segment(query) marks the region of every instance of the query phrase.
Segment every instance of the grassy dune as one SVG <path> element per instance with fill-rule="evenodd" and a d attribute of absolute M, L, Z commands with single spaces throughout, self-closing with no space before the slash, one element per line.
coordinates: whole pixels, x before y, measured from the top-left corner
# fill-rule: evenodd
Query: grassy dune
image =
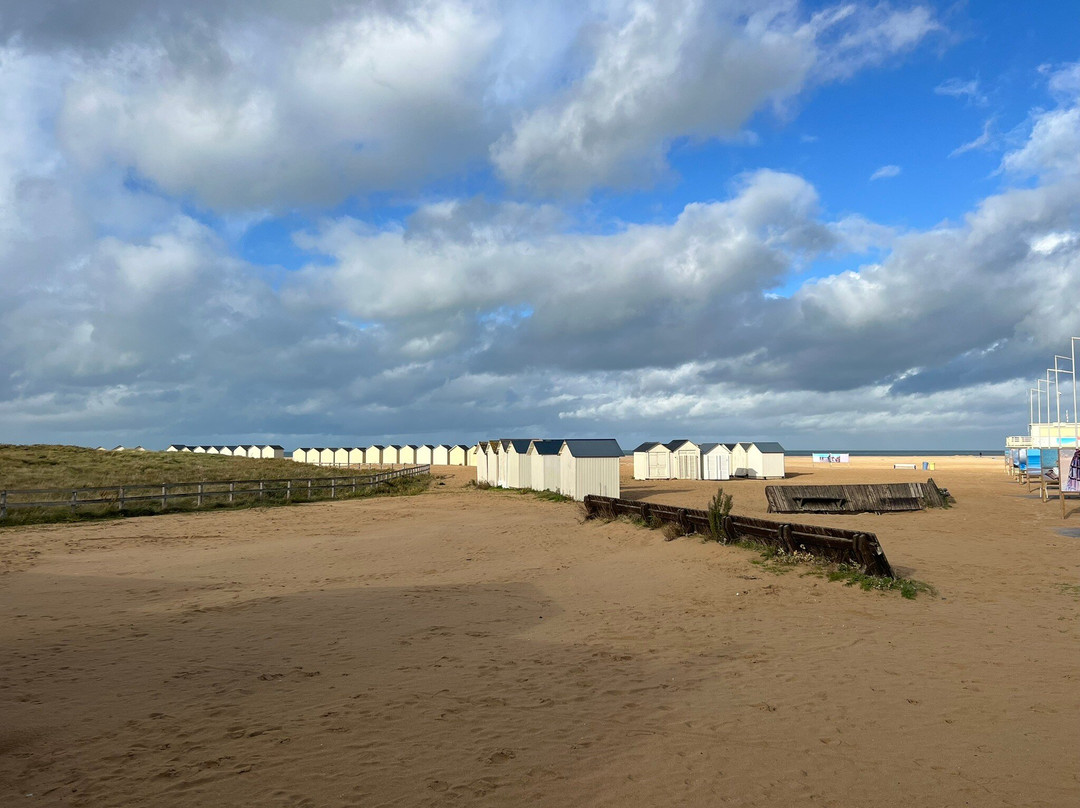
<path fill-rule="evenodd" d="M 253 459 L 189 453 L 128 451 L 114 452 L 62 445 L 4 445 L 0 446 L 0 490 L 63 489 L 150 485 L 239 480 L 275 480 L 356 476 L 376 471 L 372 469 L 319 467 L 284 459 Z M 193 510 L 197 508 L 196 488 L 192 485 L 190 498 L 169 501 L 164 509 L 159 502 L 129 502 L 120 513 L 116 505 L 88 506 L 77 508 L 12 508 L 0 526 L 7 525 L 153 514 L 168 511 Z M 335 498 L 413 494 L 425 490 L 430 484 L 430 476 L 425 475 L 358 489 L 356 493 L 335 490 Z M 200 510 L 286 504 L 283 488 L 279 487 L 260 496 L 205 497 Z M 40 495 L 9 495 L 8 503 L 44 498 Z M 295 489 L 293 501 L 307 501 L 307 492 Z M 329 491 L 316 491 L 312 499 L 324 499 L 330 497 Z M 227 486 L 206 486 L 206 492 L 227 490 Z"/>

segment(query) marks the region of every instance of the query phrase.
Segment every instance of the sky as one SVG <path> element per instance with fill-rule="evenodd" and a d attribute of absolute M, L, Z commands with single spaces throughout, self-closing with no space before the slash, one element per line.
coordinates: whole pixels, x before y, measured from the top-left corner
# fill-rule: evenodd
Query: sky
<path fill-rule="evenodd" d="M 617 0 L 575 2 L 335 0 L 5 0 L 0 13 L 0 442 L 96 445 L 278 443 L 286 447 L 402 443 L 466 443 L 496 437 L 617 437 L 626 449 L 644 440 L 778 440 L 791 449 L 987 449 L 1028 430 L 1029 391 L 1080 328 L 1080 14 L 1064 2 L 863 3 Z M 1071 407 L 1071 377 L 1063 375 L 1063 411 Z"/>

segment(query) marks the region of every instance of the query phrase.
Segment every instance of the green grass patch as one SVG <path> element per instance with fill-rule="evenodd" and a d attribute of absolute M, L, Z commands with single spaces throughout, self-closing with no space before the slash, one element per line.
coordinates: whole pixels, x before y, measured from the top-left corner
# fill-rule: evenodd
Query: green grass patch
<path fill-rule="evenodd" d="M 1080 584 L 1066 583 L 1059 583 L 1058 585 L 1059 591 L 1063 594 L 1078 598 L 1080 598 Z"/>
<path fill-rule="evenodd" d="M 491 485 L 489 482 L 481 482 L 469 481 L 465 487 L 480 490 L 491 490 L 506 493 L 514 493 L 522 495 L 530 495 L 540 500 L 554 502 L 574 502 L 573 498 L 569 497 L 557 492 L 545 490 L 537 490 L 529 488 L 508 488 Z"/>
<path fill-rule="evenodd" d="M 330 490 L 313 491 L 310 501 L 303 484 L 294 485 L 287 500 L 285 486 L 266 482 L 262 496 L 235 494 L 231 500 L 223 495 L 230 480 L 256 481 L 238 488 L 257 487 L 259 481 L 360 477 L 376 470 L 315 466 L 284 459 L 255 459 L 172 452 L 101 451 L 79 447 L 42 445 L 24 446 L 0 445 L 0 489 L 104 489 L 80 495 L 82 499 L 114 497 L 118 486 L 158 486 L 168 483 L 170 498 L 163 508 L 159 500 L 126 501 L 121 511 L 115 501 L 75 508 L 10 508 L 0 527 L 41 523 L 66 522 L 202 510 L 216 510 L 275 506 L 330 499 Z M 432 480 L 429 474 L 398 479 L 372 486 L 359 486 L 355 493 L 342 484 L 335 489 L 333 499 L 349 499 L 376 496 L 408 496 L 427 490 Z M 11 495 L 8 502 L 48 498 L 48 495 Z M 156 492 L 152 489 L 133 489 L 128 496 L 150 496 Z M 199 507 L 196 482 L 204 482 L 204 503 Z"/>
<path fill-rule="evenodd" d="M 814 575 L 832 582 L 841 582 L 846 586 L 857 586 L 864 591 L 899 592 L 905 599 L 914 599 L 921 593 L 936 595 L 936 590 L 930 584 L 914 579 L 900 577 L 892 578 L 867 575 L 851 565 L 832 562 L 807 553 L 788 553 L 777 547 L 754 541 L 739 541 L 733 545 L 757 552 L 760 557 L 750 562 L 764 570 L 778 575 L 802 568 L 802 575 Z"/>

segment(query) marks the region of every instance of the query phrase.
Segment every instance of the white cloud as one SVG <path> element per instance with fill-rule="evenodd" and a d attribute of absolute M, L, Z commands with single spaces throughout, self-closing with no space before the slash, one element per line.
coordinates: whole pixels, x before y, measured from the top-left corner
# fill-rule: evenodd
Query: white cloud
<path fill-rule="evenodd" d="M 990 129 L 994 122 L 993 117 L 984 123 L 983 129 L 981 134 L 972 140 L 959 146 L 950 153 L 949 157 L 955 157 L 970 151 L 984 148 L 990 144 L 991 140 Z"/>
<path fill-rule="evenodd" d="M 901 168 L 896 165 L 884 165 L 874 171 L 870 177 L 871 181 L 888 178 L 893 178 L 901 174 Z"/>
<path fill-rule="evenodd" d="M 492 160 L 502 176 L 510 182 L 542 193 L 584 193 L 596 186 L 626 187 L 649 182 L 666 169 L 666 153 L 672 138 L 735 138 L 754 112 L 768 103 L 781 105 L 812 83 L 842 79 L 910 48 L 939 26 L 923 6 L 904 11 L 848 5 L 830 8 L 805 19 L 791 3 L 756 6 L 699 2 L 642 2 L 616 7 L 596 40 L 593 60 L 587 71 L 570 84 L 560 96 L 521 117 L 492 148 Z"/>
<path fill-rule="evenodd" d="M 986 104 L 987 99 L 981 88 L 977 79 L 964 80 L 957 78 L 951 78 L 933 88 L 935 94 L 948 96 L 956 98 L 964 98 L 975 104 L 982 105 Z"/>

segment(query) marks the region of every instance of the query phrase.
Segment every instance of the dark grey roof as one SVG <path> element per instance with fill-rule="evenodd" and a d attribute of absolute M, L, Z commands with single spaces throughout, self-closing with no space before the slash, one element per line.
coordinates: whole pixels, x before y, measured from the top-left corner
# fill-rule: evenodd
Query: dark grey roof
<path fill-rule="evenodd" d="M 784 448 L 777 442 L 755 442 L 754 445 L 763 453 L 784 453 Z"/>
<path fill-rule="evenodd" d="M 737 445 L 745 449 L 749 449 L 753 444 L 750 442 L 741 442 Z"/>
<path fill-rule="evenodd" d="M 735 443 L 724 443 L 723 445 L 731 451 L 732 451 L 736 448 L 737 444 Z"/>
<path fill-rule="evenodd" d="M 514 448 L 517 453 L 522 454 L 526 453 L 530 444 L 532 443 L 532 439 L 514 439 L 507 442 Z"/>
<path fill-rule="evenodd" d="M 721 444 L 718 443 L 703 443 L 699 444 L 699 448 L 702 454 L 705 454 L 714 449 Z"/>
<path fill-rule="evenodd" d="M 657 442 L 645 442 L 640 445 L 634 449 L 634 453 L 641 452 L 646 452 L 655 447 L 663 445 Z"/>
<path fill-rule="evenodd" d="M 385 448 L 385 446 L 381 445 L 373 445 L 367 448 L 373 449 L 377 449 L 381 450 Z"/>
<path fill-rule="evenodd" d="M 663 444 L 671 451 L 673 451 L 684 444 L 693 442 L 688 439 L 679 439 Z"/>
<path fill-rule="evenodd" d="M 562 445 L 562 440 L 534 440 L 530 443 L 535 449 L 536 453 L 540 455 L 557 455 Z"/>
<path fill-rule="evenodd" d="M 624 457 L 623 452 L 616 439 L 572 439 L 564 441 L 572 456 L 579 458 Z"/>
<path fill-rule="evenodd" d="M 414 450 L 420 448 L 419 446 L 410 444 L 402 448 L 410 448 Z"/>
<path fill-rule="evenodd" d="M 284 447 L 280 445 L 268 445 L 271 449 L 280 450 L 284 450 Z M 267 446 L 267 445 L 264 445 L 264 447 Z"/>
<path fill-rule="evenodd" d="M 432 449 L 437 448 L 434 445 L 426 444 L 421 448 L 425 448 Z"/>

